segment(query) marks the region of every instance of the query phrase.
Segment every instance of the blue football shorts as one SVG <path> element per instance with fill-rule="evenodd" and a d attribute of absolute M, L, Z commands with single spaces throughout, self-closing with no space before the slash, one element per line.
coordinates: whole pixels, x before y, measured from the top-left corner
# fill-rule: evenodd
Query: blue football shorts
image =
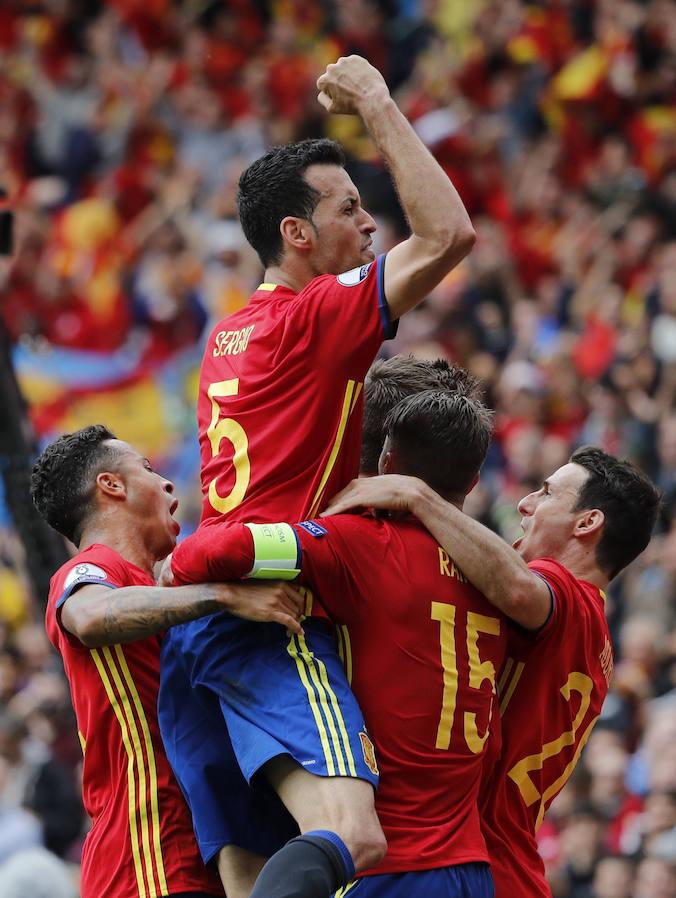
<path fill-rule="evenodd" d="M 255 846 L 263 840 L 257 836 L 257 826 L 242 826 L 242 783 L 250 782 L 270 759 L 286 753 L 309 772 L 322 776 L 346 776 L 364 779 L 376 787 L 378 780 L 377 764 L 361 711 L 350 689 L 337 652 L 333 628 L 324 620 L 309 618 L 304 621 L 305 637 L 289 636 L 279 624 L 248 623 L 224 614 L 216 614 L 172 628 L 163 641 L 159 709 L 160 726 L 170 762 L 188 800 L 203 856 L 201 832 L 214 833 L 214 819 L 219 821 L 221 844 L 235 844 L 269 855 Z M 275 812 L 267 821 L 268 841 L 280 845 L 294 835 Z M 216 797 L 205 794 L 213 788 L 212 770 L 228 771 L 228 789 L 217 790 Z M 257 777 L 254 791 L 267 792 Z M 235 757 L 239 781 L 232 769 Z M 229 737 L 228 750 L 222 748 Z"/>
<path fill-rule="evenodd" d="M 367 876 L 354 880 L 346 886 L 335 893 L 334 898 L 494 898 L 495 893 L 493 880 L 488 863 L 466 863 L 447 867 L 421 871 Z"/>
<path fill-rule="evenodd" d="M 196 839 L 204 862 L 208 863 L 226 845 L 234 844 L 266 857 L 273 854 L 298 833 L 297 825 L 275 793 L 263 783 L 252 789 L 243 777 L 234 753 L 218 700 L 205 689 L 192 690 L 177 644 L 164 639 L 161 660 L 161 679 L 158 706 L 160 728 L 167 756 L 191 811 Z"/>

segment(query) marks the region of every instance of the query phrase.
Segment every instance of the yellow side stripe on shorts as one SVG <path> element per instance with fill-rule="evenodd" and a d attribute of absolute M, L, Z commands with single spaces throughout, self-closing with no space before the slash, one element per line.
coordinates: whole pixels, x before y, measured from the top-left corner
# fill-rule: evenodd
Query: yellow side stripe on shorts
<path fill-rule="evenodd" d="M 287 649 L 288 653 L 295 661 L 300 678 L 306 690 L 311 710 L 316 724 L 324 754 L 328 774 L 331 776 L 335 775 L 335 767 L 329 744 L 327 732 L 318 706 L 317 697 L 313 687 L 309 679 L 296 642 L 296 636 L 291 636 Z"/>
<path fill-rule="evenodd" d="M 333 898 L 343 898 L 362 880 L 356 879 L 350 882 L 336 891 Z"/>
<path fill-rule="evenodd" d="M 157 771 L 153 745 L 145 712 L 137 689 L 127 663 L 122 647 L 118 644 L 115 649 L 126 683 L 130 690 L 143 733 L 149 770 L 152 824 L 152 832 L 155 861 L 159 882 L 160 894 L 164 895 L 168 893 L 160 837 L 160 828 Z"/>
<path fill-rule="evenodd" d="M 335 696 L 328 682 L 324 666 L 321 661 L 315 661 L 314 655 L 309 649 L 304 637 L 299 636 L 298 640 L 302 651 L 301 655 L 309 671 L 320 698 L 320 707 L 327 722 L 334 751 L 337 761 L 339 773 L 343 776 L 347 776 L 347 767 L 341 746 L 335 721 L 332 713 L 331 704 L 342 720 L 342 716 Z M 327 691 L 332 704 L 327 700 Z"/>
<path fill-rule="evenodd" d="M 309 657 L 313 658 L 318 668 L 321 681 L 327 693 L 328 693 L 342 741 L 345 758 L 351 776 L 357 777 L 355 763 L 341 708 L 337 698 L 329 680 L 328 672 L 324 663 L 319 658 L 315 658 L 312 654 L 308 652 Z M 342 758 L 339 754 L 338 758 L 340 767 Z M 339 746 L 336 753 L 340 752 Z M 300 637 L 304 643 L 304 637 Z"/>
<path fill-rule="evenodd" d="M 146 891 L 143 867 L 140 855 L 136 816 L 136 791 L 134 771 L 135 757 L 130 741 L 127 724 L 98 650 L 92 649 L 91 654 L 120 727 L 123 743 L 128 759 L 127 767 L 128 789 L 128 808 L 133 860 L 139 894 L 140 898 L 146 898 Z"/>

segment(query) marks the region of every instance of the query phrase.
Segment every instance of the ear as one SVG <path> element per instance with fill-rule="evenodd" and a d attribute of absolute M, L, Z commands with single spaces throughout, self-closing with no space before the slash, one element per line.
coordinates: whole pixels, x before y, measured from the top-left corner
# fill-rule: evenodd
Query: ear
<path fill-rule="evenodd" d="M 311 247 L 314 234 L 314 230 L 311 225 L 307 220 L 297 217 L 287 216 L 280 222 L 280 231 L 284 244 L 292 247 L 298 250 L 306 250 Z"/>
<path fill-rule="evenodd" d="M 113 499 L 125 499 L 127 494 L 125 484 L 118 474 L 107 472 L 102 472 L 97 475 L 96 482 L 97 488 L 105 495 Z"/>
<path fill-rule="evenodd" d="M 587 538 L 591 536 L 600 537 L 602 528 L 605 522 L 605 514 L 599 509 L 588 509 L 583 512 L 576 522 L 573 533 L 573 535 L 579 538 Z"/>
<path fill-rule="evenodd" d="M 386 448 L 381 455 L 379 462 L 379 474 L 390 474 L 398 472 L 396 460 L 396 457 L 392 451 Z"/>
<path fill-rule="evenodd" d="M 480 475 L 478 472 L 473 479 L 467 491 L 467 495 L 472 492 L 472 490 L 476 487 L 480 480 Z"/>

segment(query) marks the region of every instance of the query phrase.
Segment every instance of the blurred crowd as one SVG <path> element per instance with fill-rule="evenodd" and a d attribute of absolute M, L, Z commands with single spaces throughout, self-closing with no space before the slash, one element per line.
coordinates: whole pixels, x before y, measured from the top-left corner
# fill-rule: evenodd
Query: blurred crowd
<path fill-rule="evenodd" d="M 483 475 L 465 508 L 510 540 L 519 528 L 516 501 L 567 459 L 575 446 L 589 442 L 641 464 L 664 492 L 664 509 L 651 547 L 610 589 L 608 607 L 616 655 L 613 688 L 575 774 L 544 820 L 539 836 L 555 898 L 674 898 L 676 885 L 676 4 L 671 0 L 314 0 L 183 0 L 5 0 L 0 6 L 0 178 L 16 211 L 15 260 L 3 273 L 1 315 L 16 351 L 75 365 L 134 357 L 134 372 L 164 370 L 197 345 L 211 322 L 243 304 L 262 273 L 237 224 L 235 197 L 240 170 L 270 145 L 327 133 L 345 144 L 351 173 L 379 226 L 374 249 L 385 251 L 407 231 L 391 182 L 357 119 L 324 116 L 313 84 L 327 63 L 350 52 L 362 54 L 382 71 L 402 110 L 456 184 L 479 233 L 472 255 L 403 324 L 384 352 L 446 357 L 472 370 L 486 385 L 486 401 L 496 409 L 496 436 Z M 85 826 L 78 798 L 79 747 L 64 681 L 41 628 L 41 597 L 32 595 L 11 519 L 0 516 L 0 893 L 9 897 L 19 850 L 47 851 L 75 864 Z M 194 527 L 198 510 L 196 452 L 183 465 L 185 524 Z M 33 407 L 33 424 L 44 442 L 66 418 L 38 415 Z M 179 416 L 186 442 L 195 443 L 190 393 Z M 78 389 L 97 391 L 84 366 L 77 368 Z M 138 393 L 134 412 L 149 416 L 151 400 Z M 172 474 L 171 450 L 155 460 Z"/>

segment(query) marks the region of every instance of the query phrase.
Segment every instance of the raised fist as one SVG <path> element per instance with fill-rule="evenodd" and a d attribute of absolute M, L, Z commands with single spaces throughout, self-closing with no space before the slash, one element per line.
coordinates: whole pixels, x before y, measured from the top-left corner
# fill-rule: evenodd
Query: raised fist
<path fill-rule="evenodd" d="M 381 73 L 365 59 L 359 56 L 340 57 L 336 63 L 329 64 L 324 74 L 317 80 L 318 100 L 329 112 L 343 114 L 359 114 L 364 103 L 384 101 L 389 98 L 389 91 Z"/>

